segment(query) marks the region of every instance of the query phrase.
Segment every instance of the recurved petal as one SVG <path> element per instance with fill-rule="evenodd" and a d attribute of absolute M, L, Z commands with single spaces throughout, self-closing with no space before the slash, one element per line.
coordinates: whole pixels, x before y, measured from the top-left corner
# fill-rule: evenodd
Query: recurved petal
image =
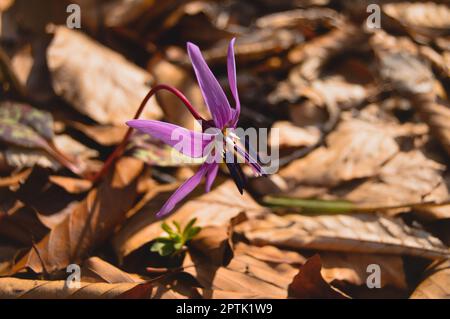
<path fill-rule="evenodd" d="M 203 154 L 205 148 L 210 142 L 214 140 L 215 135 L 199 132 L 191 131 L 179 126 L 165 122 L 153 120 L 132 120 L 125 123 L 129 126 L 160 140 L 173 147 L 180 152 L 188 156 L 196 158 L 202 157 L 208 154 Z"/>
<path fill-rule="evenodd" d="M 208 172 L 206 174 L 206 192 L 209 192 L 211 189 L 213 183 L 217 175 L 219 166 L 218 163 L 211 163 L 209 166 Z"/>
<path fill-rule="evenodd" d="M 227 67 L 228 79 L 231 92 L 235 101 L 235 109 L 233 113 L 233 126 L 236 126 L 239 118 L 240 112 L 240 102 L 239 98 L 237 84 L 236 68 L 234 50 L 235 37 L 229 43 L 227 59 Z"/>
<path fill-rule="evenodd" d="M 184 199 L 188 194 L 192 192 L 194 188 L 198 186 L 202 179 L 208 171 L 210 164 L 205 163 L 200 166 L 198 171 L 191 177 L 182 184 L 171 196 L 156 215 L 159 218 L 163 217 L 170 213 L 178 203 Z"/>
<path fill-rule="evenodd" d="M 188 42 L 187 47 L 188 53 L 194 69 L 202 94 L 214 121 L 214 122 L 217 127 L 222 129 L 232 118 L 232 111 L 227 98 L 223 90 L 204 59 L 198 46 Z"/>

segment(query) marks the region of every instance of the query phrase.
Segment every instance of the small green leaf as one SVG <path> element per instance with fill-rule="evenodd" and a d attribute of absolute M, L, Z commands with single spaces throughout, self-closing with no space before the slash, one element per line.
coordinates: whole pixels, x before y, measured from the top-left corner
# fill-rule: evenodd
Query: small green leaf
<path fill-rule="evenodd" d="M 179 234 L 180 232 L 181 234 L 181 228 L 180 224 L 176 221 L 173 221 L 173 223 L 175 226 Z"/>
<path fill-rule="evenodd" d="M 186 235 L 195 223 L 197 219 L 196 218 L 192 218 L 194 219 L 191 219 L 185 227 L 183 233 L 183 234 L 186 238 Z"/>
<path fill-rule="evenodd" d="M 154 242 L 150 249 L 152 252 L 156 252 L 160 253 L 161 252 L 163 247 L 164 247 L 165 243 L 157 241 L 155 242 Z"/>
<path fill-rule="evenodd" d="M 170 236 L 175 234 L 171 227 L 166 223 L 164 221 L 161 226 L 161 227 L 164 231 L 170 235 Z"/>
<path fill-rule="evenodd" d="M 201 231 L 201 227 L 194 227 L 190 228 L 186 236 L 186 241 L 188 241 L 192 239 Z"/>
<path fill-rule="evenodd" d="M 168 234 L 168 237 L 160 237 L 156 238 L 151 248 L 151 252 L 158 252 L 162 256 L 173 256 L 183 251 L 185 246 L 186 242 L 190 240 L 200 232 L 201 228 L 199 227 L 194 227 L 196 220 L 195 218 L 190 220 L 183 230 L 178 222 L 174 221 L 173 222 L 175 229 L 171 228 L 168 224 L 164 222 L 161 224 L 161 228 Z"/>

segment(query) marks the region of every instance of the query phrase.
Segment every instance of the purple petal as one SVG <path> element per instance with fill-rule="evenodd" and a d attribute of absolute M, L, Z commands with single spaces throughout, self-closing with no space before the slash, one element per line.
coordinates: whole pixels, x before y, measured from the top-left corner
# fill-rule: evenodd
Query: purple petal
<path fill-rule="evenodd" d="M 232 119 L 232 111 L 227 98 L 223 90 L 205 61 L 198 47 L 192 43 L 188 43 L 187 46 L 188 53 L 190 58 L 203 96 L 206 104 L 207 105 L 216 126 L 221 129 Z"/>
<path fill-rule="evenodd" d="M 234 48 L 235 38 L 233 38 L 230 42 L 228 49 L 227 62 L 227 69 L 229 85 L 235 102 L 235 109 L 233 115 L 233 127 L 235 127 L 238 121 L 240 113 L 240 102 L 238 92 L 236 74 L 236 68 L 234 52 Z"/>
<path fill-rule="evenodd" d="M 208 171 L 206 175 L 206 192 L 209 192 L 211 189 L 213 183 L 217 175 L 219 166 L 217 163 L 211 163 L 209 167 Z"/>
<path fill-rule="evenodd" d="M 210 164 L 204 163 L 195 174 L 183 183 L 171 196 L 156 215 L 158 219 L 159 218 L 163 217 L 170 213 L 174 208 L 176 204 L 183 200 L 188 194 L 192 192 L 194 188 L 198 186 L 202 179 L 208 171 Z"/>
<path fill-rule="evenodd" d="M 158 139 L 171 146 L 185 155 L 196 158 L 204 156 L 203 151 L 206 146 L 212 141 L 214 140 L 214 135 L 198 132 L 191 131 L 179 126 L 165 122 L 152 120 L 131 120 L 126 123 L 127 125 L 140 131 L 149 134 L 153 137 Z"/>

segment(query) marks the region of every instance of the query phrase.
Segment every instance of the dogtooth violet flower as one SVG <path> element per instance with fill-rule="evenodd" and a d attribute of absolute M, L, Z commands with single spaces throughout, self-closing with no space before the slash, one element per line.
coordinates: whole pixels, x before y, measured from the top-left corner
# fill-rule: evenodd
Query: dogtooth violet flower
<path fill-rule="evenodd" d="M 209 192 L 218 172 L 220 159 L 224 160 L 237 187 L 242 195 L 245 184 L 245 176 L 240 166 L 235 159 L 239 157 L 250 166 L 256 175 L 264 175 L 263 168 L 258 164 L 257 160 L 238 144 L 239 139 L 233 132 L 237 125 L 241 108 L 238 94 L 234 53 L 234 39 L 232 39 L 228 47 L 227 60 L 227 66 L 228 80 L 235 106 L 231 108 L 229 101 L 218 81 L 208 66 L 202 55 L 198 46 L 188 42 L 187 50 L 200 88 L 206 105 L 213 119 L 206 122 L 195 110 L 189 109 L 196 119 L 202 122 L 202 132 L 193 131 L 170 123 L 154 120 L 129 120 L 127 125 L 141 132 L 146 133 L 178 150 L 185 155 L 194 158 L 207 158 L 195 174 L 184 182 L 170 197 L 157 214 L 157 217 L 162 217 L 170 213 L 178 203 L 186 197 L 205 177 L 206 183 L 206 192 Z"/>

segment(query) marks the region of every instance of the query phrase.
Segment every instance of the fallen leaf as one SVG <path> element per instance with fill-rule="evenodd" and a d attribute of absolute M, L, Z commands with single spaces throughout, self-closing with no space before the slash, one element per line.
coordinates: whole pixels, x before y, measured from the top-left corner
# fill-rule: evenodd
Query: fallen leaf
<path fill-rule="evenodd" d="M 136 283 L 121 283 L 117 284 L 99 283 L 80 283 L 80 288 L 68 288 L 66 281 L 51 281 L 31 280 L 12 278 L 0 278 L 0 298 L 5 299 L 85 299 L 108 299 L 115 298 L 128 291 L 139 284 Z"/>
<path fill-rule="evenodd" d="M 16 272 L 28 267 L 36 273 L 49 272 L 61 269 L 74 262 L 78 262 L 94 248 L 106 239 L 119 223 L 125 219 L 126 212 L 130 209 L 137 195 L 136 188 L 136 178 L 142 169 L 142 162 L 138 161 L 133 162 L 128 159 L 126 163 L 126 173 L 113 172 L 97 187 L 90 191 L 85 200 L 79 203 L 68 216 L 37 244 L 34 249 L 21 259 L 15 267 Z M 116 163 L 116 167 L 123 165 L 120 161 Z M 118 170 L 122 172 L 123 168 Z"/>
<path fill-rule="evenodd" d="M 450 10 L 447 5 L 430 2 L 417 3 L 407 2 L 402 2 L 398 3 L 392 3 L 384 4 L 382 7 L 383 12 L 392 18 L 396 19 L 409 30 L 426 34 L 434 37 L 440 34 L 448 34 L 450 27 Z"/>
<path fill-rule="evenodd" d="M 320 255 L 315 255 L 306 261 L 304 265 L 300 267 L 298 274 L 294 278 L 292 282 L 289 286 L 289 296 L 294 298 L 305 299 L 348 299 L 348 297 L 331 286 L 324 280 L 321 274 L 321 269 L 322 267 Z"/>
<path fill-rule="evenodd" d="M 416 288 L 410 297 L 412 299 L 450 299 L 450 265 L 448 261 L 445 262 L 437 263 L 431 267 L 427 270 L 428 275 Z"/>
<path fill-rule="evenodd" d="M 76 194 L 83 193 L 89 190 L 90 190 L 93 185 L 91 181 L 87 180 L 68 177 L 60 176 L 49 176 L 49 181 L 65 189 L 67 192 Z"/>
<path fill-rule="evenodd" d="M 129 274 L 119 269 L 113 265 L 97 257 L 91 257 L 83 262 L 81 269 L 82 278 L 81 278 L 83 282 L 95 282 L 118 283 L 125 283 L 127 282 L 132 283 L 136 282 L 139 283 L 144 281 L 135 275 Z"/>
<path fill-rule="evenodd" d="M 434 191 L 445 182 L 441 175 L 446 167 L 425 157 L 421 151 L 399 152 L 382 167 L 376 179 L 366 181 L 349 192 L 344 197 L 349 200 L 370 205 L 398 205 L 410 203 L 418 203 L 433 200 L 438 203 L 447 200 L 449 196 L 449 192 L 444 190 L 438 194 L 440 196 L 432 196 Z"/>
<path fill-rule="evenodd" d="M 235 252 L 234 257 L 226 267 L 219 267 L 208 262 L 207 259 L 192 253 L 187 256 L 184 262 L 184 271 L 195 277 L 207 292 L 216 291 L 250 294 L 257 298 L 286 298 L 288 285 L 297 272 L 296 268 L 290 264 L 292 260 L 288 261 L 274 260 L 266 261 L 261 258 L 256 258 L 246 253 L 246 246 L 242 245 Z M 212 296 L 204 293 L 202 298 L 211 298 Z M 280 250 L 279 256 L 283 254 Z"/>
<path fill-rule="evenodd" d="M 124 57 L 113 51 L 96 43 L 91 39 L 79 32 L 62 27 L 56 27 L 54 31 L 54 37 L 47 52 L 47 61 L 52 76 L 53 86 L 56 93 L 61 96 L 80 112 L 87 115 L 101 124 L 123 125 L 126 121 L 134 117 L 134 113 L 149 90 L 148 82 L 152 82 L 152 77 L 143 70 L 127 61 Z M 142 118 L 149 119 L 156 119 L 161 117 L 161 111 L 155 100 L 150 100 L 148 105 L 142 114 Z"/>
<path fill-rule="evenodd" d="M 279 172 L 279 175 L 287 181 L 290 189 L 299 185 L 332 186 L 339 184 L 340 182 L 347 181 L 358 178 L 368 177 L 376 175 L 384 163 L 398 152 L 398 146 L 393 137 L 380 126 L 363 121 L 355 119 L 341 123 L 328 137 L 326 141 L 327 147 L 322 147 L 314 151 L 304 158 L 295 161 Z"/>
<path fill-rule="evenodd" d="M 351 284 L 359 286 L 366 285 L 367 277 L 371 274 L 367 270 L 369 265 L 373 264 L 380 265 L 381 287 L 390 286 L 403 290 L 408 288 L 404 271 L 404 266 L 402 257 L 389 255 L 367 254 L 337 253 L 331 252 L 321 252 L 320 255 L 322 262 L 322 268 L 321 272 L 324 279 L 329 283 L 336 281 L 344 281 Z"/>
<path fill-rule="evenodd" d="M 329 251 L 337 251 L 359 253 L 406 255 L 416 256 L 433 259 L 438 258 L 447 258 L 450 254 L 450 250 L 437 238 L 423 230 L 410 227 L 406 225 L 398 218 L 389 218 L 373 213 L 368 214 L 348 215 L 301 216 L 297 215 L 286 215 L 282 217 L 271 214 L 258 219 L 246 221 L 236 226 L 236 232 L 243 233 L 252 244 L 259 245 L 273 245 L 281 247 L 288 247 L 294 249 L 313 249 Z"/>
<path fill-rule="evenodd" d="M 8 177 L 1 177 L 0 180 L 0 187 L 7 187 L 16 186 L 26 180 L 30 174 L 32 170 L 32 169 L 29 168 Z"/>

